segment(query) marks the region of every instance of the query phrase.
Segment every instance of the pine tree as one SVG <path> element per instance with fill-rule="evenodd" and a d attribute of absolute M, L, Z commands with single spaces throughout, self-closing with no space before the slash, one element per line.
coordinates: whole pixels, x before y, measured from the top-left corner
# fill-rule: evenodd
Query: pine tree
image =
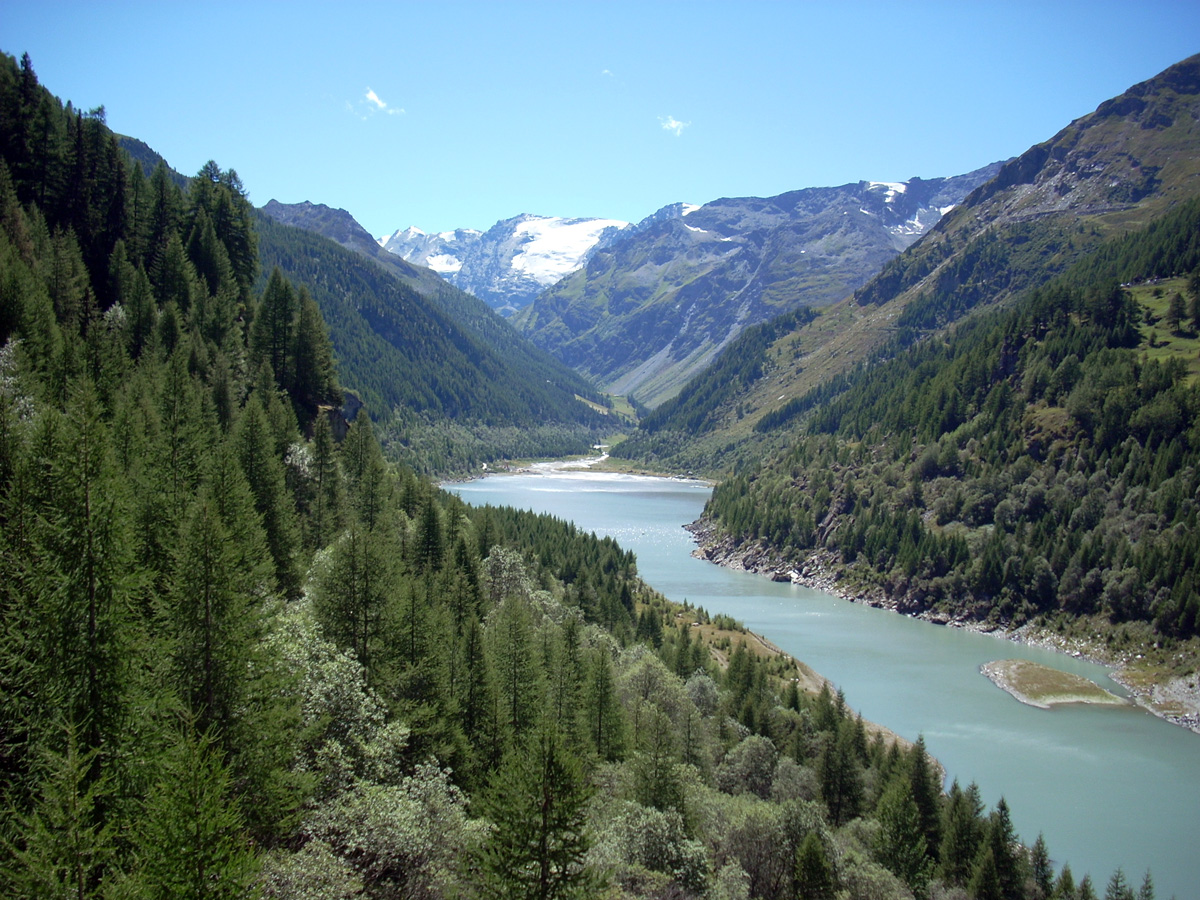
<path fill-rule="evenodd" d="M 195 294 L 201 290 L 197 280 L 195 270 L 187 256 L 178 233 L 172 233 L 168 238 L 162 254 L 149 274 L 160 306 L 172 304 L 185 322 L 191 309 Z"/>
<path fill-rule="evenodd" d="M 1187 314 L 1185 302 L 1181 293 L 1175 292 L 1169 300 L 1165 319 L 1172 333 L 1178 333 Z"/>
<path fill-rule="evenodd" d="M 460 728 L 469 746 L 475 749 L 473 764 L 479 770 L 489 770 L 499 763 L 503 751 L 498 741 L 492 739 L 499 734 L 493 713 L 497 706 L 496 694 L 490 668 L 484 646 L 484 631 L 475 615 L 470 615 L 464 623 L 462 636 L 458 643 L 457 672 L 455 698 Z"/>
<path fill-rule="evenodd" d="M 809 832 L 797 851 L 795 879 L 796 887 L 796 896 L 805 900 L 833 900 L 835 887 L 833 870 L 818 832 L 814 830 Z"/>
<path fill-rule="evenodd" d="M 142 862 L 132 879 L 136 894 L 151 898 L 198 900 L 239 900 L 249 894 L 257 864 L 245 833 L 237 801 L 231 795 L 230 777 L 210 736 L 195 733 L 192 723 L 184 719 L 163 758 L 161 768 L 136 832 Z"/>
<path fill-rule="evenodd" d="M 990 850 L 1000 887 L 1002 896 L 1008 900 L 1019 896 L 1020 882 L 1016 844 L 1016 838 L 1006 800 L 1002 796 L 988 821 L 986 845 Z"/>
<path fill-rule="evenodd" d="M 1054 874 L 1047 847 L 1043 836 L 1040 832 L 1030 852 L 1030 872 L 1035 893 L 1033 900 L 1047 900 L 1052 895 L 1054 886 Z"/>
<path fill-rule="evenodd" d="M 863 799 L 863 790 L 860 763 L 855 749 L 852 728 L 845 722 L 826 743 L 818 763 L 818 775 L 821 799 L 825 802 L 831 824 L 838 828 L 859 814 Z"/>
<path fill-rule="evenodd" d="M 640 732 L 637 751 L 632 760 L 635 799 L 644 806 L 666 811 L 674 810 L 679 812 L 683 810 L 684 792 L 677 765 L 678 753 L 673 725 L 667 715 L 654 704 L 646 704 L 639 699 L 637 703 L 645 705 L 645 723 Z"/>
<path fill-rule="evenodd" d="M 1113 873 L 1107 885 L 1104 897 L 1104 900 L 1134 900 L 1134 893 L 1132 888 L 1128 883 L 1125 874 L 1119 866 Z"/>
<path fill-rule="evenodd" d="M 337 404 L 341 402 L 341 393 L 337 384 L 331 344 L 319 308 L 303 285 L 299 290 L 297 299 L 298 313 L 291 370 L 294 374 L 288 390 L 302 426 L 306 425 L 317 413 L 321 404 Z"/>
<path fill-rule="evenodd" d="M 105 754 L 117 752 L 125 720 L 132 647 L 136 639 L 136 626 L 129 616 L 138 583 L 129 549 L 127 494 L 115 466 L 94 390 L 86 383 L 75 389 L 65 417 L 53 428 L 55 440 L 42 460 L 49 463 L 48 495 L 35 536 L 28 582 L 33 594 L 27 627 L 35 645 L 26 663 L 34 689 L 45 698 L 49 709 L 60 709 L 68 725 L 76 728 L 83 754 L 99 749 Z"/>
<path fill-rule="evenodd" d="M 249 660 L 252 629 L 259 613 L 254 607 L 255 571 L 239 564 L 238 553 L 210 490 L 205 488 L 194 502 L 181 536 L 171 593 L 169 628 L 175 633 L 175 665 L 181 696 L 187 702 L 201 730 L 220 736 L 227 736 L 241 703 Z"/>
<path fill-rule="evenodd" d="M 907 778 L 893 778 L 880 801 L 876 813 L 881 828 L 876 849 L 881 862 L 908 885 L 917 896 L 923 895 L 929 880 L 932 867 L 929 861 L 919 810 L 913 798 L 911 785 Z"/>
<path fill-rule="evenodd" d="M 251 348 L 269 364 L 277 384 L 286 389 L 292 382 L 294 375 L 290 365 L 294 358 L 295 336 L 298 303 L 295 290 L 277 266 L 271 274 L 256 313 L 251 333 Z"/>
<path fill-rule="evenodd" d="M 584 674 L 579 620 L 569 617 L 561 628 L 550 674 L 549 706 L 552 718 L 556 723 L 568 747 L 574 752 L 579 752 L 581 741 L 579 713 L 583 688 Z"/>
<path fill-rule="evenodd" d="M 624 748 L 624 712 L 617 695 L 612 662 L 607 652 L 601 647 L 593 651 L 584 690 L 583 710 L 585 719 L 584 731 L 589 740 L 592 752 L 601 760 L 615 760 L 621 758 Z"/>
<path fill-rule="evenodd" d="M 326 634 L 341 648 L 349 650 L 363 667 L 372 683 L 378 683 L 384 648 L 388 645 L 389 616 L 399 590 L 397 564 L 400 551 L 394 537 L 384 530 L 373 532 L 353 523 L 331 548 L 326 562 L 316 573 L 312 589 L 314 608 Z"/>
<path fill-rule="evenodd" d="M 534 637 L 532 616 L 526 601 L 520 597 L 509 595 L 488 619 L 488 640 L 490 663 L 503 713 L 503 719 L 509 733 L 517 738 L 531 728 L 535 722 L 541 705 L 541 673 L 534 657 Z"/>
<path fill-rule="evenodd" d="M 1002 900 L 1005 896 L 1000 883 L 1000 879 L 991 846 L 985 845 L 980 850 L 979 857 L 975 864 L 972 877 L 968 889 L 969 895 L 975 900 Z"/>
<path fill-rule="evenodd" d="M 113 787 L 107 774 L 95 779 L 92 774 L 98 762 L 98 750 L 81 752 L 73 725 L 65 727 L 65 749 L 61 752 L 45 751 L 37 804 L 31 815 L 18 817 L 16 842 L 0 851 L 12 859 L 0 866 L 0 886 L 9 897 L 69 897 L 75 900 L 102 896 L 105 875 L 112 876 L 117 858 L 116 826 L 103 815 L 104 808 L 112 805 Z"/>
<path fill-rule="evenodd" d="M 507 757 L 483 796 L 482 813 L 494 825 L 479 854 L 481 874 L 479 893 L 483 897 L 501 900 L 538 900 L 594 896 L 600 885 L 597 877 L 583 862 L 591 842 L 586 830 L 586 808 L 591 789 L 576 758 L 563 747 L 553 727 L 540 726 Z"/>
<path fill-rule="evenodd" d="M 1064 863 L 1055 884 L 1054 895 L 1055 900 L 1075 900 L 1076 894 L 1076 887 L 1073 875 L 1069 864 Z"/>
<path fill-rule="evenodd" d="M 983 835 L 981 816 L 983 809 L 977 785 L 972 784 L 964 792 L 956 781 L 951 786 L 946 807 L 939 854 L 939 865 L 942 878 L 951 884 L 966 886 L 971 877 Z"/>
<path fill-rule="evenodd" d="M 419 573 L 426 572 L 434 572 L 440 569 L 444 561 L 446 540 L 440 511 L 432 492 L 428 492 L 423 499 L 416 525 L 416 537 L 414 551 L 416 569 Z"/>
<path fill-rule="evenodd" d="M 254 498 L 256 510 L 261 517 L 279 588 L 287 597 L 298 595 L 300 581 L 296 555 L 298 546 L 294 506 L 287 490 L 283 466 L 276 454 L 265 411 L 257 393 L 252 394 L 234 428 L 233 439 L 244 475 Z"/>
<path fill-rule="evenodd" d="M 314 420 L 312 447 L 312 470 L 313 494 L 308 517 L 308 546 L 313 549 L 323 548 L 342 527 L 345 500 L 340 467 L 328 416 L 321 414 Z"/>
<path fill-rule="evenodd" d="M 940 805 L 941 791 L 926 750 L 923 735 L 919 735 L 909 757 L 909 780 L 912 798 L 917 807 L 927 851 L 932 859 L 936 858 L 941 841 L 941 810 Z"/>

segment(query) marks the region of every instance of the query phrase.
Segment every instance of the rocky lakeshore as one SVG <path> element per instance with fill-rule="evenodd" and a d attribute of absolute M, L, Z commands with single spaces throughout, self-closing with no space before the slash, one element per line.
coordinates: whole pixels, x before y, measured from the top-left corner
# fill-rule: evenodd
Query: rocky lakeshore
<path fill-rule="evenodd" d="M 762 575 L 778 582 L 787 582 L 822 591 L 845 600 L 897 612 L 939 624 L 964 628 L 1022 644 L 1050 649 L 1114 669 L 1111 678 L 1129 691 L 1136 703 L 1160 718 L 1200 734 L 1200 674 L 1161 677 L 1148 675 L 1145 669 L 1137 667 L 1138 655 L 1116 655 L 1103 647 L 1028 624 L 1013 628 L 954 618 L 946 614 L 924 609 L 913 599 L 890 597 L 877 585 L 849 590 L 839 572 L 840 564 L 833 553 L 817 551 L 799 565 L 758 544 L 740 544 L 721 532 L 709 520 L 701 519 L 685 527 L 698 543 L 692 555 L 730 569 Z"/>

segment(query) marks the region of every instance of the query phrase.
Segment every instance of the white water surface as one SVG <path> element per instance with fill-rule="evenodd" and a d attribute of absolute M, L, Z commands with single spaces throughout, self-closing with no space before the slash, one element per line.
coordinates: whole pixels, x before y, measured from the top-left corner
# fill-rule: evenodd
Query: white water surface
<path fill-rule="evenodd" d="M 976 781 L 989 808 L 1005 796 L 1019 835 L 1030 844 L 1042 830 L 1055 863 L 1069 862 L 1077 881 L 1089 872 L 1100 896 L 1117 865 L 1136 886 L 1150 867 L 1159 898 L 1200 899 L 1200 736 L 1160 720 L 1137 707 L 1066 706 L 1044 711 L 1019 703 L 978 672 L 983 663 L 997 659 L 1023 657 L 1090 678 L 1114 693 L 1126 695 L 1102 667 L 1064 655 L 874 609 L 816 591 L 726 569 L 690 556 L 695 545 L 683 526 L 699 517 L 711 489 L 701 482 L 545 468 L 527 474 L 497 476 L 445 486 L 473 505 L 506 505 L 552 514 L 602 536 L 610 536 L 637 554 L 640 576 L 667 597 L 733 616 L 843 688 L 850 706 L 911 740 L 923 733 L 929 750 L 962 785 Z"/>

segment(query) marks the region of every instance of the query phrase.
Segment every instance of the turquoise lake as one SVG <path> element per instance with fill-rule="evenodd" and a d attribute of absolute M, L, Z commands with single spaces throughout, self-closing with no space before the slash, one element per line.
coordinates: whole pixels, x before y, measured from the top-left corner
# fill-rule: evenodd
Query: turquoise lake
<path fill-rule="evenodd" d="M 1117 865 L 1138 886 L 1147 867 L 1152 871 L 1158 898 L 1200 899 L 1200 735 L 1163 721 L 1134 706 L 1113 708 L 1069 706 L 1044 711 L 1020 703 L 996 687 L 978 669 L 993 659 L 1026 658 L 1088 677 L 1115 693 L 1125 694 L 1102 667 L 1064 655 L 874 609 L 821 592 L 723 568 L 691 556 L 695 545 L 683 526 L 698 518 L 711 489 L 692 481 L 545 468 L 534 474 L 502 475 L 445 486 L 473 505 L 504 505 L 550 513 L 603 536 L 610 536 L 637 554 L 640 576 L 667 597 L 731 615 L 844 689 L 850 707 L 911 740 L 923 734 L 929 750 L 962 785 L 976 781 L 989 808 L 1005 796 L 1018 832 L 1028 844 L 1042 831 L 1056 864 L 1069 863 L 1077 881 L 1089 872 L 1100 895 Z"/>

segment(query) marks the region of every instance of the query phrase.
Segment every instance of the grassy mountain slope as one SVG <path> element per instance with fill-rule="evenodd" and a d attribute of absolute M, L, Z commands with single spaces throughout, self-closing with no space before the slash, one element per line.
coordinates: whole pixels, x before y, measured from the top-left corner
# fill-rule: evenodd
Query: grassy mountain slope
<path fill-rule="evenodd" d="M 884 266 L 881 272 L 852 297 L 822 311 L 810 324 L 779 337 L 765 353 L 761 376 L 736 397 L 724 399 L 705 413 L 703 429 L 697 432 L 667 404 L 647 432 L 624 446 L 620 453 L 660 465 L 718 472 L 748 463 L 788 441 L 777 429 L 754 430 L 761 419 L 795 415 L 837 393 L 844 379 L 858 367 L 892 355 L 933 334 L 977 308 L 1002 303 L 1060 273 L 1109 239 L 1144 225 L 1200 190 L 1200 57 L 1193 57 L 1108 102 L 1002 167 L 996 179 L 978 188 L 912 247 Z M 734 343 L 728 357 L 744 352 Z"/>
<path fill-rule="evenodd" d="M 515 318 L 515 324 L 539 344 L 614 393 L 630 394 L 651 407 L 670 397 L 744 329 L 800 306 L 823 306 L 840 299 L 858 287 L 941 215 L 940 210 L 956 203 L 997 171 L 994 166 L 954 179 L 913 180 L 904 185 L 860 183 L 795 191 L 769 198 L 727 198 L 641 228 L 595 254 L 587 266 L 550 288 Z"/>

